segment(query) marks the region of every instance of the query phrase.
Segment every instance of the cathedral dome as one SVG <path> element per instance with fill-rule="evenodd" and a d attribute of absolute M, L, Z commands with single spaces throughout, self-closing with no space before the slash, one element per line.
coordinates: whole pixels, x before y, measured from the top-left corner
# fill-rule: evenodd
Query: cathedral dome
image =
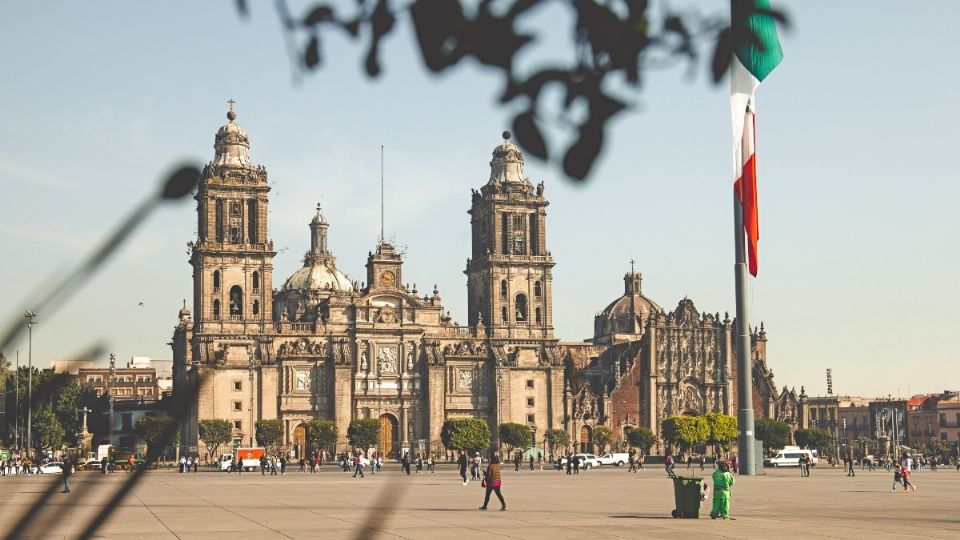
<path fill-rule="evenodd" d="M 311 249 L 305 254 L 303 267 L 290 276 L 283 286 L 283 290 L 329 290 L 349 292 L 353 290 L 353 286 L 348 277 L 335 267 L 335 258 L 328 249 L 327 236 L 329 224 L 322 214 L 321 207 L 318 203 L 316 214 L 310 223 L 311 235 Z"/>
<path fill-rule="evenodd" d="M 612 302 L 603 310 L 595 316 L 595 338 L 611 334 L 638 334 L 642 332 L 643 322 L 653 313 L 660 313 L 664 310 L 653 301 L 642 294 L 641 289 L 642 278 L 640 273 L 631 271 L 624 276 L 625 290 L 624 294 Z"/>
<path fill-rule="evenodd" d="M 492 153 L 493 158 L 490 163 L 491 168 L 490 183 L 504 182 L 521 183 L 528 183 L 523 176 L 523 169 L 524 161 L 522 153 L 519 147 L 510 141 L 511 135 L 509 131 L 504 131 L 503 134 L 504 141 L 494 149 Z"/>
<path fill-rule="evenodd" d="M 237 116 L 231 104 L 231 108 L 227 115 L 229 122 L 221 127 L 216 134 L 214 147 L 216 152 L 213 164 L 221 166 L 248 167 L 252 165 L 249 156 L 249 141 L 246 131 L 240 126 L 234 122 Z"/>
<path fill-rule="evenodd" d="M 353 290 L 353 285 L 345 274 L 336 268 L 331 260 L 319 261 L 306 265 L 298 270 L 285 281 L 282 290 L 331 290 L 348 292 Z"/>

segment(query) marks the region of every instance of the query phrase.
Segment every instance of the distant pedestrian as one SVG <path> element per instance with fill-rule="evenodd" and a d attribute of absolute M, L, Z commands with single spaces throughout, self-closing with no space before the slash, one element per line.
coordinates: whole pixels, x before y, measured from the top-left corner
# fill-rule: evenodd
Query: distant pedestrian
<path fill-rule="evenodd" d="M 910 481 L 911 472 L 909 469 L 901 468 L 901 479 L 904 491 L 905 493 L 909 487 L 912 492 L 916 492 L 916 488 Z"/>
<path fill-rule="evenodd" d="M 285 453 L 280 459 L 280 471 L 281 475 L 285 475 L 285 471 L 287 464 L 287 457 Z"/>
<path fill-rule="evenodd" d="M 479 452 L 475 452 L 473 459 L 472 468 L 472 478 L 479 481 L 482 462 L 482 458 Z"/>
<path fill-rule="evenodd" d="M 362 460 L 360 453 L 356 453 L 354 457 L 353 456 L 354 472 L 353 477 L 355 478 L 359 474 L 362 479 L 364 476 L 364 468 Z"/>
<path fill-rule="evenodd" d="M 544 457 L 542 452 L 540 452 L 539 451 L 537 460 L 539 468 L 539 471 L 543 472 L 544 461 Z"/>
<path fill-rule="evenodd" d="M 631 451 L 628 456 L 628 460 L 629 466 L 628 472 L 632 472 L 636 473 L 637 472 L 635 452 Z"/>
<path fill-rule="evenodd" d="M 665 458 L 664 462 L 665 466 L 665 471 L 668 477 L 672 478 L 676 476 L 674 472 L 674 462 L 672 456 L 668 454 Z"/>
<path fill-rule="evenodd" d="M 494 453 L 484 475 L 485 493 L 484 503 L 478 510 L 486 511 L 487 507 L 490 498 L 491 492 L 494 492 L 501 503 L 501 511 L 507 511 L 507 506 L 501 492 L 502 483 L 500 465 L 500 461 L 497 455 Z"/>
<path fill-rule="evenodd" d="M 644 459 L 645 459 L 643 454 L 638 454 L 637 461 L 638 469 L 643 470 L 645 470 L 644 465 Z"/>
<path fill-rule="evenodd" d="M 462 449 L 459 453 L 457 460 L 459 471 L 462 481 L 462 485 L 466 486 L 468 483 L 467 473 L 468 461 L 465 453 Z"/>
<path fill-rule="evenodd" d="M 520 452 L 516 452 L 514 456 L 515 472 L 519 472 L 521 463 L 522 463 L 522 455 Z"/>
<path fill-rule="evenodd" d="M 712 508 L 709 516 L 713 519 L 721 518 L 724 519 L 729 519 L 730 503 L 732 495 L 732 487 L 735 482 L 735 478 L 730 472 L 729 465 L 725 462 L 720 462 L 717 469 L 713 472 L 712 477 L 714 487 Z"/>
<path fill-rule="evenodd" d="M 70 489 L 69 478 L 73 471 L 72 459 L 68 456 L 63 461 L 61 465 L 61 469 L 63 478 L 63 483 L 64 487 L 62 493 L 70 493 Z"/>
<path fill-rule="evenodd" d="M 405 452 L 403 457 L 401 461 L 402 472 L 406 472 L 408 476 L 411 474 L 411 460 L 409 452 Z"/>
<path fill-rule="evenodd" d="M 199 456 L 194 456 L 193 459 L 193 472 L 196 473 L 198 472 L 199 460 Z M 133 464 L 131 468 L 135 467 L 135 460 Z M 132 460 L 132 455 L 131 458 Z"/>
<path fill-rule="evenodd" d="M 573 455 L 569 453 L 568 452 L 566 459 L 566 472 L 567 476 L 572 474 L 573 460 Z"/>
<path fill-rule="evenodd" d="M 846 458 L 847 474 L 848 477 L 851 476 L 855 477 L 855 473 L 854 460 L 852 454 L 848 454 Z"/>
<path fill-rule="evenodd" d="M 573 472 L 574 476 L 579 474 L 580 466 L 580 457 L 576 455 L 574 455 L 573 457 L 572 455 L 573 465 Z"/>
<path fill-rule="evenodd" d="M 700 471 L 704 471 L 705 467 L 705 456 L 701 455 L 699 459 L 699 465 Z"/>

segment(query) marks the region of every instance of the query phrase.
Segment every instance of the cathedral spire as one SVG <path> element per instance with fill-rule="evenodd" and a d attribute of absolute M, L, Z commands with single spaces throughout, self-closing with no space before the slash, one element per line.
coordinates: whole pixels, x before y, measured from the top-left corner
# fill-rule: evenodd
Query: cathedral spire
<path fill-rule="evenodd" d="M 235 100 L 231 99 L 227 101 L 230 107 L 226 115 L 229 122 L 219 129 L 216 135 L 214 148 L 217 152 L 212 164 L 220 166 L 247 167 L 253 166 L 249 156 L 249 142 L 247 134 L 244 129 L 234 122 L 238 115 L 234 109 Z"/>
<path fill-rule="evenodd" d="M 511 135 L 510 131 L 504 131 L 502 135 L 504 140 L 501 144 L 496 147 L 493 152 L 493 158 L 490 163 L 491 170 L 490 183 L 506 182 L 515 183 L 523 183 L 525 180 L 523 174 L 523 169 L 524 161 L 522 153 L 516 145 L 510 142 Z"/>
<path fill-rule="evenodd" d="M 331 257 L 328 246 L 328 232 L 329 224 L 322 213 L 322 205 L 318 203 L 316 209 L 316 214 L 309 225 L 311 230 L 311 248 L 305 257 L 305 262 L 309 264 Z"/>

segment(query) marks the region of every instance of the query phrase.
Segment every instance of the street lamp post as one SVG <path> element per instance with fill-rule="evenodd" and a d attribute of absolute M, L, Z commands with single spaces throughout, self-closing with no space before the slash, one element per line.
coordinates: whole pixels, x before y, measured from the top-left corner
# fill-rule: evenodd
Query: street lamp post
<path fill-rule="evenodd" d="M 20 449 L 20 429 L 19 418 L 20 412 L 19 389 L 19 350 L 17 350 L 16 358 L 15 387 L 16 392 L 15 396 L 15 448 L 18 452 Z"/>
<path fill-rule="evenodd" d="M 26 310 L 24 315 L 27 320 L 28 334 L 28 402 L 27 429 L 27 452 L 28 460 L 32 455 L 32 365 L 32 327 L 35 323 L 33 319 L 38 315 L 30 310 Z"/>
<path fill-rule="evenodd" d="M 495 428 L 495 432 L 497 444 L 497 452 L 499 455 L 500 449 L 500 434 L 499 432 L 501 420 L 502 390 L 502 373 L 498 367 L 497 370 L 496 378 L 497 390 L 497 402 L 496 406 L 497 412 L 497 424 Z"/>
<path fill-rule="evenodd" d="M 253 383 L 254 379 L 254 354 L 252 349 L 248 349 L 248 374 L 250 397 L 250 405 L 249 407 L 250 421 L 248 429 L 249 437 L 249 446 L 254 447 L 254 407 L 253 403 L 254 397 L 254 387 Z"/>

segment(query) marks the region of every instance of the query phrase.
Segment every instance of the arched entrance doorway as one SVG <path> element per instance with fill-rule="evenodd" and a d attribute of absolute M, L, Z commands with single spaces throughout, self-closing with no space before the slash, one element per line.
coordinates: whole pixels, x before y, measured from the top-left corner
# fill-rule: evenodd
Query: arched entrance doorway
<path fill-rule="evenodd" d="M 585 453 L 592 451 L 592 430 L 590 426 L 585 425 L 580 428 L 580 451 Z"/>
<path fill-rule="evenodd" d="M 295 457 L 301 457 L 305 455 L 306 447 L 306 425 L 301 423 L 294 429 L 293 436 L 293 446 Z"/>
<path fill-rule="evenodd" d="M 384 414 L 379 417 L 380 425 L 380 435 L 378 447 L 380 454 L 385 458 L 396 458 L 395 453 L 399 447 L 399 433 L 397 420 L 392 414 Z"/>

